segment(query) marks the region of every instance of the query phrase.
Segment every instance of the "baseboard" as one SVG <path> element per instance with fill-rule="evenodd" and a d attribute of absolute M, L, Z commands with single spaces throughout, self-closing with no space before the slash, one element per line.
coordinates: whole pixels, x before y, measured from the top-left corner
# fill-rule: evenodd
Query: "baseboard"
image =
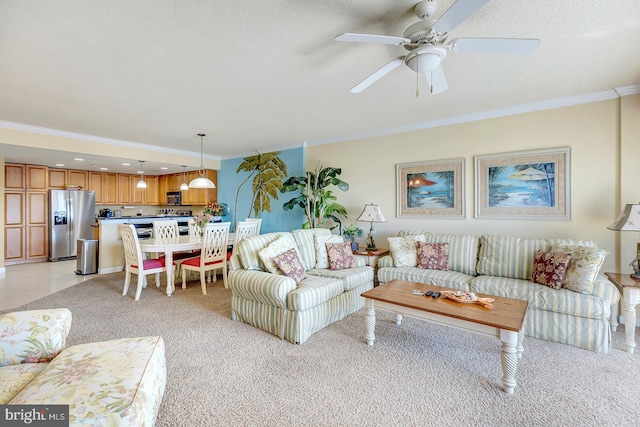
<path fill-rule="evenodd" d="M 624 316 L 623 315 L 619 315 L 618 318 L 618 322 L 620 325 L 624 325 L 625 324 L 624 320 Z M 640 327 L 640 319 L 637 318 L 636 321 L 636 327 Z"/>
<path fill-rule="evenodd" d="M 120 272 L 124 270 L 124 267 L 122 266 L 114 266 L 116 267 L 103 268 L 99 268 L 98 270 L 98 274 L 108 274 L 113 273 Z"/>

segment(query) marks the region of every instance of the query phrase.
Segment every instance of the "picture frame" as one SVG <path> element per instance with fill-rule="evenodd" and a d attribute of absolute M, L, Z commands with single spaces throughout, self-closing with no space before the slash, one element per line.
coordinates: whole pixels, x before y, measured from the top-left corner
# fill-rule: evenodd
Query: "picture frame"
<path fill-rule="evenodd" d="M 570 147 L 562 147 L 548 149 L 475 156 L 475 186 L 476 218 L 546 219 L 554 219 L 559 220 L 570 219 Z"/>
<path fill-rule="evenodd" d="M 397 217 L 403 217 L 445 218 L 454 219 L 460 219 L 465 217 L 464 200 L 464 157 L 455 159 L 439 160 L 396 164 L 397 198 Z"/>

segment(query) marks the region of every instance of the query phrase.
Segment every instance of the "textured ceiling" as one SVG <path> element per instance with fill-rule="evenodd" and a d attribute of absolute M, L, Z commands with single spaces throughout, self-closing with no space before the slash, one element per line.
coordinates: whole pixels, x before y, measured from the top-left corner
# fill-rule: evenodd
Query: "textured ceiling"
<path fill-rule="evenodd" d="M 419 79 L 420 97 L 415 97 L 417 74 L 402 65 L 360 94 L 350 94 L 349 89 L 393 58 L 407 52 L 400 46 L 334 42 L 335 35 L 348 32 L 401 36 L 406 27 L 419 20 L 412 11 L 416 1 L 360 0 L 280 0 L 260 1 L 186 0 L 36 1 L 25 0 L 0 2 L 0 121 L 23 124 L 136 143 L 199 152 L 198 132 L 207 133 L 205 153 L 226 158 L 291 146 L 353 138 L 464 115 L 604 91 L 640 83 L 640 1 L 632 0 L 597 1 L 491 1 L 453 31 L 449 38 L 466 37 L 540 38 L 540 48 L 530 57 L 450 52 L 443 64 L 450 90 L 431 96 L 423 78 Z M 434 16 L 439 17 L 454 1 L 439 0 Z"/>

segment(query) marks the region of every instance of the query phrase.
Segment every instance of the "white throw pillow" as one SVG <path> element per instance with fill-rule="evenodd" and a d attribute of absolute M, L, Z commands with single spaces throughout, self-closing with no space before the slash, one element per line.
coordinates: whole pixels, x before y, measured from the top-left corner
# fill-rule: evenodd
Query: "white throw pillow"
<path fill-rule="evenodd" d="M 320 269 L 329 269 L 329 262 L 327 250 L 326 243 L 343 243 L 344 241 L 343 237 L 338 235 L 329 234 L 325 235 L 320 235 L 316 234 L 314 237 L 314 241 L 316 253 L 316 264 L 315 268 Z"/>
<path fill-rule="evenodd" d="M 409 266 L 414 267 L 418 265 L 417 250 L 417 241 L 426 242 L 425 236 L 421 234 L 417 235 L 402 237 L 389 237 L 388 239 L 390 251 L 394 262 L 394 267 Z"/>
<path fill-rule="evenodd" d="M 298 251 L 294 238 L 290 234 L 286 234 L 274 241 L 266 247 L 259 251 L 259 255 L 266 268 L 270 273 L 275 274 L 284 275 L 283 271 L 279 269 L 274 260 L 275 258 L 291 249 Z M 297 257 L 300 257 L 299 252 Z"/>

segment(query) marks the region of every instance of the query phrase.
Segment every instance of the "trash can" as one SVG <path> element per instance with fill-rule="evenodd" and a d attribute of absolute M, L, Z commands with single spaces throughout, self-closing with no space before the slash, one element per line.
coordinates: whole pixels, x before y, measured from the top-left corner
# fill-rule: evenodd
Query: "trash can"
<path fill-rule="evenodd" d="M 80 275 L 97 274 L 98 256 L 98 240 L 92 239 L 77 239 L 77 269 L 75 273 Z"/>

